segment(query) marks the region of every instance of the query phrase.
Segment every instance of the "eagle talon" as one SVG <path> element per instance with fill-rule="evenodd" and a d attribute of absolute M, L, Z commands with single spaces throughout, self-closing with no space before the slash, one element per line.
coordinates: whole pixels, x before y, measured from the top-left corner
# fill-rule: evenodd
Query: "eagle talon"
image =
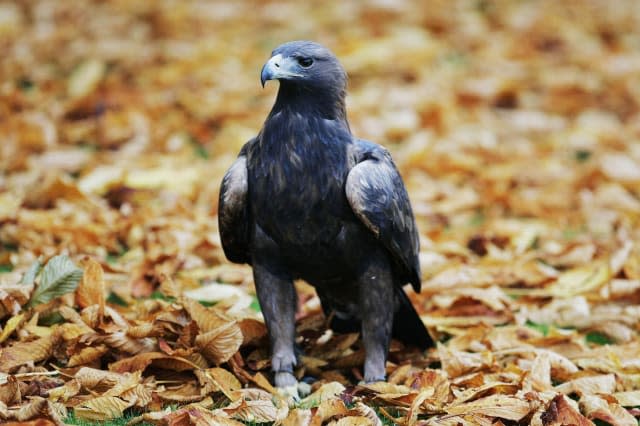
<path fill-rule="evenodd" d="M 300 402 L 301 398 L 298 389 L 298 384 L 296 384 L 284 387 L 278 387 L 278 393 L 286 399 L 288 400 L 288 406 L 294 406 Z"/>
<path fill-rule="evenodd" d="M 290 372 L 284 371 L 279 371 L 275 373 L 275 381 L 276 387 L 281 388 L 287 388 L 293 386 L 297 386 L 298 382 L 294 375 Z"/>

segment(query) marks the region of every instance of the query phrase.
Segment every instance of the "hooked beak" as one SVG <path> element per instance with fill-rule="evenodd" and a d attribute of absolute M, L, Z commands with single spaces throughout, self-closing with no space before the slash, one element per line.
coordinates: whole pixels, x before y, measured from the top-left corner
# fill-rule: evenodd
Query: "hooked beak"
<path fill-rule="evenodd" d="M 262 68 L 261 75 L 261 83 L 264 88 L 266 81 L 271 80 L 289 79 L 295 77 L 301 77 L 304 75 L 294 72 L 297 66 L 296 62 L 291 57 L 283 58 L 282 54 L 277 54 L 269 59 Z"/>

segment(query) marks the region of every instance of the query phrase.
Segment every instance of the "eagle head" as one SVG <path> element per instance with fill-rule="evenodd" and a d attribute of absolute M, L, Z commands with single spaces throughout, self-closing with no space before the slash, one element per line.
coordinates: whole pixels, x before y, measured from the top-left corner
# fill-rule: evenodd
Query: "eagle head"
<path fill-rule="evenodd" d="M 280 45 L 272 52 L 271 57 L 264 65 L 261 72 L 261 81 L 263 88 L 267 80 L 279 80 L 282 85 L 294 85 L 303 88 L 327 91 L 336 91 L 344 92 L 346 88 L 347 76 L 345 70 L 332 52 L 324 46 L 312 41 L 292 41 Z"/>

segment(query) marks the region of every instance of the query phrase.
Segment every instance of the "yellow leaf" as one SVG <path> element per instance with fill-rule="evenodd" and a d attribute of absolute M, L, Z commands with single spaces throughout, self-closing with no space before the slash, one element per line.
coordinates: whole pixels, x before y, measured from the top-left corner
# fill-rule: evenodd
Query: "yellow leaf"
<path fill-rule="evenodd" d="M 328 422 L 328 426 L 372 426 L 374 425 L 369 418 L 362 416 L 350 416 L 348 417 L 344 417 L 336 421 L 333 421 L 329 423 Z"/>
<path fill-rule="evenodd" d="M 6 322 L 5 326 L 0 334 L 0 343 L 7 339 L 16 329 L 20 324 L 24 318 L 25 313 L 21 313 L 12 317 Z"/>
<path fill-rule="evenodd" d="M 102 355 L 106 354 L 109 349 L 104 345 L 99 345 L 97 346 L 89 346 L 81 350 L 77 353 L 72 355 L 67 364 L 67 367 L 77 367 L 84 364 L 88 364 L 102 357 Z"/>
<path fill-rule="evenodd" d="M 67 93 L 70 98 L 81 98 L 89 94 L 95 90 L 102 79 L 106 69 L 105 63 L 97 59 L 89 59 L 78 66 L 69 77 L 67 88 Z"/>
<path fill-rule="evenodd" d="M 254 422 L 258 423 L 267 422 L 273 422 L 279 419 L 285 419 L 288 412 L 286 405 L 281 408 L 276 407 L 270 400 L 247 400 L 241 399 L 222 409 L 225 412 L 233 418 L 248 422 Z"/>
<path fill-rule="evenodd" d="M 76 418 L 85 420 L 98 421 L 103 421 L 120 417 L 122 417 L 124 410 L 133 405 L 132 403 L 115 396 L 101 396 L 84 402 L 74 407 L 74 413 Z"/>
<path fill-rule="evenodd" d="M 571 297 L 593 291 L 598 289 L 605 284 L 611 279 L 610 269 L 608 263 L 595 263 L 570 270 L 563 273 L 559 276 L 556 282 L 544 290 L 549 294 L 556 297 Z"/>
<path fill-rule="evenodd" d="M 322 402 L 326 400 L 334 398 L 342 393 L 346 389 L 345 386 L 338 382 L 330 382 L 324 384 L 314 392 L 309 395 L 300 401 L 300 407 L 311 407 L 316 406 Z"/>
<path fill-rule="evenodd" d="M 599 393 L 606 394 L 611 394 L 615 390 L 616 384 L 615 374 L 608 374 L 606 375 L 601 375 L 578 378 L 561 384 L 555 387 L 555 390 L 567 395 L 575 392 L 581 395 L 590 395 Z"/>
<path fill-rule="evenodd" d="M 445 408 L 446 412 L 453 415 L 468 414 L 478 414 L 496 417 L 503 419 L 518 421 L 526 416 L 532 410 L 527 402 L 519 398 L 505 395 L 496 394 L 470 402 L 465 403 Z"/>
<path fill-rule="evenodd" d="M 305 409 L 297 408 L 289 411 L 289 413 L 282 423 L 282 426 L 310 426 L 312 414 L 310 409 Z"/>
<path fill-rule="evenodd" d="M 640 389 L 635 391 L 617 392 L 613 394 L 613 395 L 621 406 L 628 407 L 640 406 Z"/>
<path fill-rule="evenodd" d="M 194 372 L 198 378 L 201 385 L 205 386 L 209 385 L 211 390 L 207 392 L 221 391 L 229 400 L 234 401 L 236 398 L 236 392 L 243 387 L 235 376 L 225 369 L 215 367 L 204 370 L 195 370 Z"/>
<path fill-rule="evenodd" d="M 60 401 L 65 402 L 70 398 L 77 395 L 80 391 L 82 386 L 80 382 L 76 379 L 72 379 L 63 385 L 50 390 L 48 393 L 48 398 L 53 401 L 62 400 Z"/>

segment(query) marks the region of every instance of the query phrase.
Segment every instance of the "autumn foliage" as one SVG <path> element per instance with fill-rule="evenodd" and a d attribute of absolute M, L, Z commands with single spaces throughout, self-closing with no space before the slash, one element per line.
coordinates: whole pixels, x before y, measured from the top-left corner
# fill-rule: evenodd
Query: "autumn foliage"
<path fill-rule="evenodd" d="M 131 422 L 165 425 L 234 425 L 265 422 L 286 425 L 478 425 L 590 425 L 596 422 L 636 426 L 640 407 L 640 3 L 634 0 L 340 1 L 309 2 L 85 1 L 32 0 L 0 3 L 0 343 L 0 422 L 27 425 L 61 424 L 71 417 L 97 422 L 131 415 Z M 300 282 L 297 333 L 302 353 L 296 375 L 310 385 L 310 395 L 298 401 L 279 394 L 271 385 L 267 334 L 255 298 L 250 267 L 226 263 L 217 233 L 216 206 L 220 179 L 241 145 L 258 131 L 272 103 L 276 84 L 260 89 L 259 72 L 271 49 L 283 41 L 308 37 L 330 46 L 350 73 L 348 112 L 354 133 L 389 147 L 405 179 L 421 233 L 422 294 L 410 296 L 438 345 L 424 354 L 394 341 L 387 366 L 388 382 L 360 385 L 363 350 L 357 335 L 330 332 L 312 289 Z"/>

